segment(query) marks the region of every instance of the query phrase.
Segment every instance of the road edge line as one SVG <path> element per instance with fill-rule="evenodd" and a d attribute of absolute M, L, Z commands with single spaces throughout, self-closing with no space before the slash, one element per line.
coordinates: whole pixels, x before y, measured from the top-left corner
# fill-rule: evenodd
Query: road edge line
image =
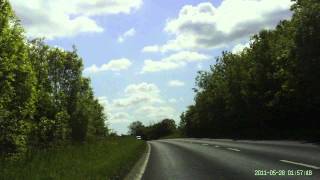
<path fill-rule="evenodd" d="M 310 168 L 317 169 L 317 170 L 320 169 L 320 167 L 313 165 L 311 165 L 303 163 L 296 162 L 287 160 L 280 160 L 280 162 L 282 162 L 290 164 L 298 165 Z"/>
<path fill-rule="evenodd" d="M 124 179 L 125 180 L 141 180 L 146 168 L 147 164 L 148 163 L 151 151 L 151 146 L 149 142 L 147 142 L 147 149 L 142 156 L 137 162 L 128 174 Z"/>
<path fill-rule="evenodd" d="M 234 148 L 228 148 L 226 149 L 234 151 L 239 152 L 241 150 Z"/>

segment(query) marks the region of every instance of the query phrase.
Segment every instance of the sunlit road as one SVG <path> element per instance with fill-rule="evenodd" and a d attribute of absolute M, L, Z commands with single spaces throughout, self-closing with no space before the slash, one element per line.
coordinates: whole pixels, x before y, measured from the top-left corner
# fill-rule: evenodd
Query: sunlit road
<path fill-rule="evenodd" d="M 177 179 L 186 180 L 190 179 L 201 180 L 210 180 L 235 179 L 239 180 L 258 179 L 315 179 L 320 180 L 320 149 L 319 145 L 314 145 L 310 143 L 306 143 L 283 141 L 243 141 L 221 140 L 199 139 L 174 139 L 172 140 L 165 140 L 151 141 L 151 152 L 147 166 L 142 179 L 147 180 L 158 180 Z"/>

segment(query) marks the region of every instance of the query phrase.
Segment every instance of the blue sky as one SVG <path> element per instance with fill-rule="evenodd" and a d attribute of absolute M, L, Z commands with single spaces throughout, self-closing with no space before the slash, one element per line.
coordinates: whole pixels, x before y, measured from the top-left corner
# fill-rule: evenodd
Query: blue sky
<path fill-rule="evenodd" d="M 66 1 L 60 0 L 51 1 L 40 0 L 9 0 L 26 30 L 27 38 L 45 37 L 47 44 L 69 50 L 75 44 L 84 62 L 84 76 L 90 77 L 95 95 L 105 107 L 108 120 L 109 127 L 121 134 L 128 132 L 127 127 L 131 122 L 139 120 L 147 125 L 165 118 L 174 118 L 178 124 L 180 114 L 193 102 L 194 94 L 192 90 L 194 86 L 197 71 L 209 69 L 210 65 L 215 64 L 215 57 L 219 56 L 224 49 L 236 53 L 249 45 L 250 36 L 262 29 L 272 29 L 281 20 L 291 18 L 291 13 L 289 9 L 291 4 L 290 0 L 219 0 L 208 1 L 186 0 L 177 1 L 165 0 L 73 0 Z"/>

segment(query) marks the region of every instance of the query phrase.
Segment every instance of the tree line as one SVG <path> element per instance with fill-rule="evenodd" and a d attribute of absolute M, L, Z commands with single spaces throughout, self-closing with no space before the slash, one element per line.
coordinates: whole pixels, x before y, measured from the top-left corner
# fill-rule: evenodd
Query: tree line
<path fill-rule="evenodd" d="M 132 122 L 129 126 L 129 134 L 133 136 L 141 136 L 142 139 L 147 140 L 152 140 L 157 139 L 168 136 L 176 132 L 177 130 L 176 125 L 174 120 L 170 119 L 163 119 L 163 120 L 157 123 L 152 124 L 148 126 L 143 125 L 143 123 L 139 121 Z"/>
<path fill-rule="evenodd" d="M 83 64 L 74 46 L 72 51 L 67 51 L 46 45 L 42 39 L 27 40 L 24 35 L 24 31 L 20 23 L 7 0 L 0 0 L 0 156 L 6 156 L 21 155 L 34 148 L 44 148 L 62 142 L 75 142 L 84 141 L 91 138 L 101 137 L 106 135 L 108 129 L 105 123 L 106 119 L 103 108 L 94 96 L 89 79 L 82 76 Z"/>
<path fill-rule="evenodd" d="M 181 116 L 180 128 L 185 135 L 192 137 L 237 138 L 306 138 L 311 139 L 320 137 L 320 123 L 319 119 L 320 107 L 320 0 L 296 0 L 291 8 L 293 15 L 291 19 L 279 22 L 274 30 L 262 30 L 251 38 L 250 46 L 239 53 L 223 52 L 221 56 L 216 59 L 216 64 L 212 65 L 209 71 L 201 71 L 196 78 L 195 101 Z"/>

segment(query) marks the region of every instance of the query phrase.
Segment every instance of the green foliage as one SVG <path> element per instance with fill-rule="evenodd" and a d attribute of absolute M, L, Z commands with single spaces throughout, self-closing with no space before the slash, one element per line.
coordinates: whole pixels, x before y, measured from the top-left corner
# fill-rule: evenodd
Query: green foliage
<path fill-rule="evenodd" d="M 14 15 L 12 10 L 8 2 L 1 0 L 0 3 L 0 77 L 0 154 L 4 154 L 20 152 L 25 152 L 26 150 L 27 138 L 31 129 L 31 122 L 35 109 L 35 102 L 37 94 L 35 92 L 35 86 L 36 80 L 29 60 L 27 56 L 27 49 L 25 45 L 25 41 L 22 33 L 23 31 Z"/>
<path fill-rule="evenodd" d="M 69 118 L 69 115 L 65 112 L 59 112 L 53 120 L 46 117 L 42 117 L 37 124 L 36 128 L 35 128 L 34 132 L 37 133 L 35 137 L 37 141 L 32 143 L 38 143 L 35 145 L 40 146 L 45 146 L 49 143 L 57 142 L 61 141 L 66 140 L 69 133 L 68 132 L 67 122 Z"/>
<path fill-rule="evenodd" d="M 139 121 L 132 122 L 129 126 L 129 134 L 135 136 L 140 136 L 144 139 L 150 140 L 153 139 L 158 139 L 162 137 L 168 136 L 176 132 L 176 125 L 174 120 L 170 119 L 165 119 L 157 123 L 147 126 L 145 126 Z"/>
<path fill-rule="evenodd" d="M 294 14 L 290 21 L 283 21 L 279 23 L 275 30 L 264 30 L 252 37 L 250 47 L 237 54 L 225 52 L 217 59 L 217 63 L 207 72 L 200 72 L 196 78 L 195 99 L 195 104 L 191 106 L 181 115 L 180 130 L 188 136 L 203 137 L 252 138 L 314 138 L 320 135 L 318 131 L 320 124 L 316 117 L 320 111 L 320 86 L 319 82 L 320 76 L 320 2 L 315 0 L 298 0 L 292 8 Z"/>
<path fill-rule="evenodd" d="M 74 180 L 83 179 L 122 179 L 127 173 L 145 150 L 146 146 L 146 142 L 130 137 L 126 137 L 124 138 L 105 138 L 88 143 L 71 145 L 65 146 L 59 149 L 41 150 L 34 151 L 26 158 L 15 162 L 9 161 L 0 161 L 0 179 L 23 179 L 27 180 L 42 179 L 64 179 L 69 180 L 76 179 Z"/>
<path fill-rule="evenodd" d="M 144 131 L 145 127 L 142 122 L 138 121 L 134 121 L 136 122 L 132 122 L 129 126 L 128 129 L 129 127 L 129 134 L 135 136 L 140 136 L 144 135 Z"/>
<path fill-rule="evenodd" d="M 299 112 L 298 116 L 310 119 L 308 123 L 315 128 L 318 127 L 319 129 L 319 122 L 316 117 L 318 116 L 318 112 L 320 112 L 320 95 L 319 97 L 320 87 L 319 81 L 320 73 L 320 50 L 320 2 L 316 0 L 300 0 L 292 7 L 295 13 L 292 20 L 296 27 L 296 33 L 294 38 L 296 46 L 293 51 L 296 58 L 296 65 L 294 70 L 295 76 L 295 85 L 297 100 L 302 103 L 297 104 L 297 109 L 299 109 L 300 114 Z"/>
<path fill-rule="evenodd" d="M 82 59 L 79 57 L 75 48 L 71 51 L 65 51 L 58 48 L 52 48 L 45 44 L 42 39 L 36 39 L 28 42 L 24 36 L 22 28 L 14 14 L 8 0 L 0 0 L 0 112 L 0 156 L 13 157 L 12 155 L 21 155 L 31 149 L 38 148 L 45 148 L 58 143 L 66 141 L 83 141 L 105 136 L 107 132 L 107 128 L 105 124 L 106 118 L 103 108 L 93 94 L 89 79 L 82 77 L 82 69 L 83 71 Z"/>

